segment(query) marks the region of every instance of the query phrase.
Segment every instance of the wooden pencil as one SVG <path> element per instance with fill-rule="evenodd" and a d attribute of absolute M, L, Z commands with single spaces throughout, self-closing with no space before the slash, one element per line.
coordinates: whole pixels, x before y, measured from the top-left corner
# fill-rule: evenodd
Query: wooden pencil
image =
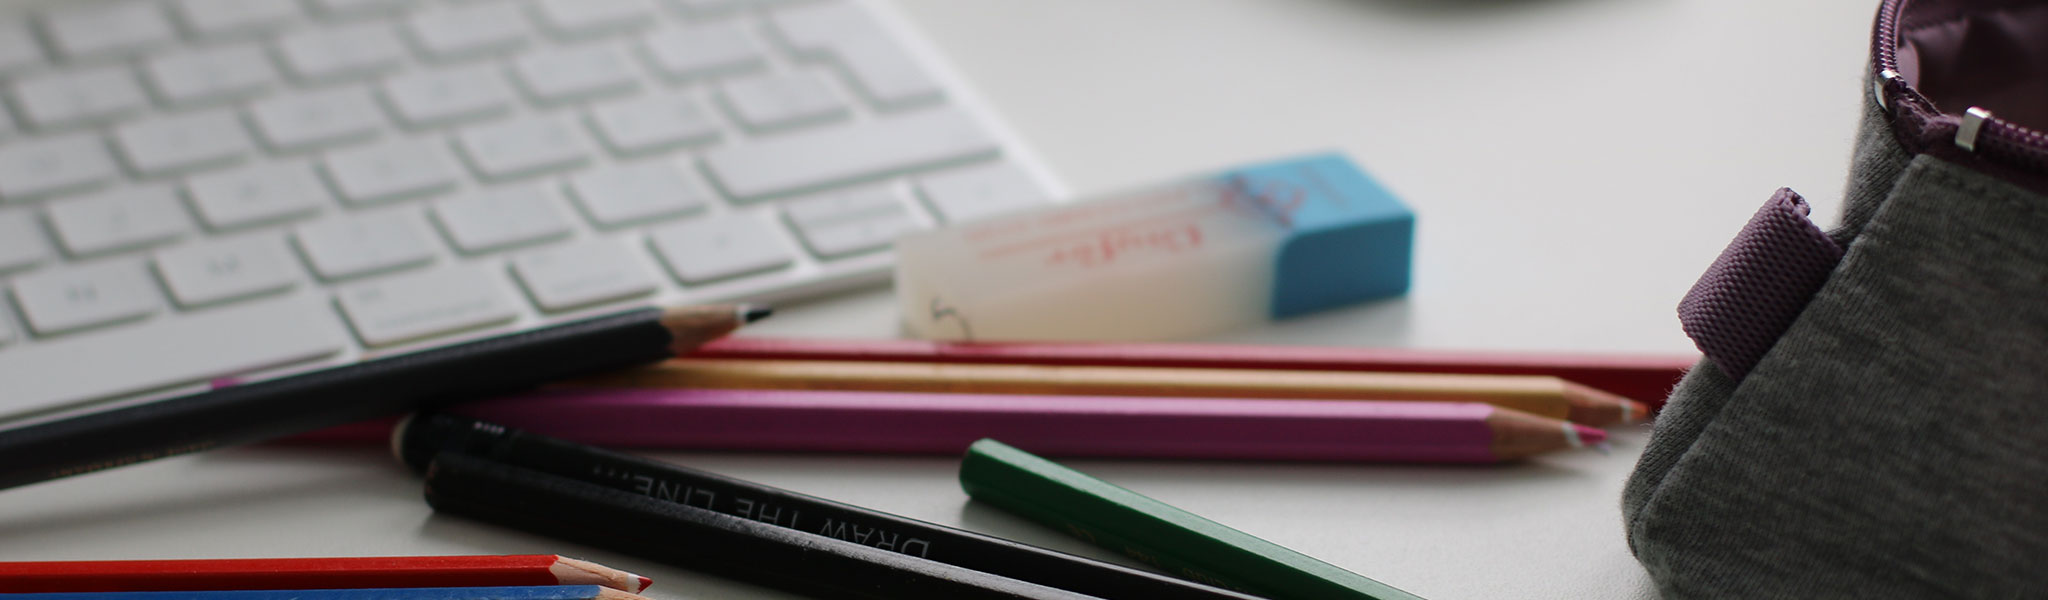
<path fill-rule="evenodd" d="M 729 514 L 798 531 L 815 534 L 1006 577 L 1113 600 L 1181 599 L 1186 600 L 1254 600 L 1249 596 L 1134 569 L 785 490 L 748 481 L 540 435 L 466 417 L 447 414 L 419 414 L 408 419 L 391 433 L 393 449 L 408 466 L 422 472 L 440 452 L 456 452 L 526 469 Z"/>
<path fill-rule="evenodd" d="M 991 439 L 975 442 L 960 465 L 959 480 L 964 491 L 975 499 L 1186 577 L 1242 590 L 1277 600 L 1422 600 L 1418 596 L 1095 478 Z"/>
<path fill-rule="evenodd" d="M 413 556 L 147 560 L 0 562 L 0 593 L 216 590 L 253 590 L 599 585 L 630 592 L 642 592 L 652 580 L 595 563 L 553 555 L 494 555 L 486 556 Z"/>
<path fill-rule="evenodd" d="M 700 307 L 642 308 L 500 336 L 207 391 L 8 430 L 0 439 L 0 488 L 14 487 L 167 457 L 276 438 L 379 417 L 394 416 L 432 405 L 521 391 L 549 381 L 648 363 L 689 351 L 769 312 L 764 306 L 724 305 Z"/>
<path fill-rule="evenodd" d="M 956 456 L 977 439 L 995 437 L 1044 455 L 1189 459 L 1459 463 L 1495 463 L 1600 443 L 1605 431 L 1481 403 L 1453 402 L 1268 400 L 1260 399 L 948 394 L 793 390 L 570 388 L 543 391 L 453 407 L 450 411 L 542 434 L 587 443 L 638 448 L 943 454 Z"/>
<path fill-rule="evenodd" d="M 707 358 L 936 362 L 1355 371 L 1373 371 L 1554 376 L 1652 405 L 1660 404 L 1687 370 L 1700 358 L 1696 355 L 1483 351 L 1234 344 L 1054 342 L 954 342 L 909 340 L 778 338 L 743 336 L 717 340 L 702 347 L 693 356 Z"/>
<path fill-rule="evenodd" d="M 847 390 L 952 393 L 1257 398 L 1339 400 L 1394 400 L 1481 402 L 1597 427 L 1624 422 L 1626 399 L 1554 377 L 1373 372 L 1294 371 L 1136 367 L 720 359 L 689 358 L 577 380 L 569 384 L 626 387 Z"/>
<path fill-rule="evenodd" d="M 5 596 L 9 600 L 649 600 L 643 596 L 598 585 L 542 586 L 311 589 L 307 590 L 201 590 L 110 592 L 57 592 L 13 594 Z"/>
<path fill-rule="evenodd" d="M 435 457 L 425 473 L 427 501 L 438 511 L 457 514 L 805 595 L 839 598 L 905 599 L 1080 600 L 1088 596 L 847 541 L 793 530 L 756 520 L 588 483 L 455 452 L 444 452 Z"/>

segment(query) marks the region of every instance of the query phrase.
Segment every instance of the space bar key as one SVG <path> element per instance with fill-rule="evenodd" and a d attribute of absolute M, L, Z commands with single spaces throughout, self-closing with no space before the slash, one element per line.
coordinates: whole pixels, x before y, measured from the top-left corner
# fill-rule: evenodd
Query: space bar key
<path fill-rule="evenodd" d="M 63 338 L 24 348 L 0 348 L 0 412 L 0 421 L 93 400 L 207 380 L 214 377 L 333 355 L 346 347 L 347 337 L 334 310 L 319 299 L 304 294 L 256 301 L 243 305 Z"/>
<path fill-rule="evenodd" d="M 850 125 L 759 138 L 749 144 L 730 146 L 707 153 L 703 161 L 715 180 L 727 193 L 738 199 L 754 199 L 794 193 L 998 155 L 1001 143 L 980 123 L 960 109 L 944 108 L 886 117 Z"/>

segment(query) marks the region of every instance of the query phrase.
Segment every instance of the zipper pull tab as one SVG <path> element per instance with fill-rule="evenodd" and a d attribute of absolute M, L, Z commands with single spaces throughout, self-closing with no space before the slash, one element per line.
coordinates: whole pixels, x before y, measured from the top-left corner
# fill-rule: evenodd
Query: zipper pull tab
<path fill-rule="evenodd" d="M 1976 140 L 1983 126 L 1992 116 L 1991 112 L 1982 108 L 1973 106 L 1967 110 L 1958 129 L 1954 140 L 1956 145 L 1967 151 L 1975 152 Z"/>
<path fill-rule="evenodd" d="M 1878 74 L 1878 78 L 1872 82 L 1872 92 L 1876 103 L 1882 110 L 1889 111 L 1890 107 L 1887 98 L 1887 86 L 1891 84 L 1904 84 L 1904 78 L 1899 72 L 1891 69 L 1884 69 Z"/>

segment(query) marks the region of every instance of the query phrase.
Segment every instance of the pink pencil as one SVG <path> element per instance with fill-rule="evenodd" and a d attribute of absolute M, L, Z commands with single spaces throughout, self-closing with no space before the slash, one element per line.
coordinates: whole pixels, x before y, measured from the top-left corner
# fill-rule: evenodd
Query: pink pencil
<path fill-rule="evenodd" d="M 1032 364 L 1450 373 L 1554 376 L 1657 406 L 1698 356 L 1420 350 L 1379 348 L 1161 343 L 1082 343 L 1026 342 L 955 343 L 912 340 L 858 340 L 732 337 L 710 342 L 691 356 L 695 358 L 730 358 Z"/>
<path fill-rule="evenodd" d="M 1602 430 L 1479 403 L 1263 400 L 897 393 L 830 391 L 681 389 L 555 389 L 457 407 L 456 412 L 544 434 L 588 443 L 641 448 L 936 454 L 958 455 L 977 439 L 991 436 L 1038 453 L 1067 456 L 1331 461 L 1488 463 L 1603 442 Z"/>

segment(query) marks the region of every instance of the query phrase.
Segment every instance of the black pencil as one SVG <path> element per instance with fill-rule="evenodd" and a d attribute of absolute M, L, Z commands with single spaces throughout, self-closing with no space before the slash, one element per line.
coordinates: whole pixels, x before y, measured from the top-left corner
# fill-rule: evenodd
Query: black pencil
<path fill-rule="evenodd" d="M 519 390 L 548 381 L 652 362 L 688 351 L 741 325 L 768 315 L 767 308 L 725 305 L 677 308 L 643 308 L 501 336 L 114 409 L 0 432 L 0 488 L 13 487 L 166 457 L 285 436 L 357 421 L 400 414 L 417 408 Z"/>
<path fill-rule="evenodd" d="M 826 536 L 1043 585 L 1111 599 L 1184 598 L 1214 600 L 1253 600 L 1252 596 L 820 498 L 703 471 L 673 465 L 448 414 L 420 414 L 403 421 L 393 432 L 393 449 L 410 467 L 421 471 L 440 452 L 456 452 L 587 483 L 742 517 L 807 533 Z"/>
<path fill-rule="evenodd" d="M 426 472 L 426 500 L 435 509 L 815 597 L 877 599 L 934 599 L 1073 600 L 1093 597 L 854 543 L 801 532 L 745 518 L 595 485 L 451 451 L 435 456 Z"/>

